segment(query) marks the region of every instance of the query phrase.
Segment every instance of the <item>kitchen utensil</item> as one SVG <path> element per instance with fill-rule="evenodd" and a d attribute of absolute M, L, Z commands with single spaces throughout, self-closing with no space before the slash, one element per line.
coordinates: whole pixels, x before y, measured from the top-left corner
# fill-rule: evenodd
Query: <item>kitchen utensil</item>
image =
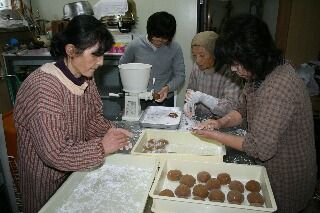
<path fill-rule="evenodd" d="M 153 91 L 147 91 L 147 88 L 150 75 L 151 68 L 152 66 L 148 64 L 138 63 L 129 63 L 127 64 L 122 64 L 117 67 L 119 67 L 120 75 L 124 92 L 125 90 L 125 105 L 124 114 L 121 120 L 134 121 L 138 121 L 142 113 L 141 110 L 140 99 L 149 100 L 153 100 Z"/>
<path fill-rule="evenodd" d="M 94 14 L 93 11 L 91 4 L 87 1 L 78 1 L 80 2 L 76 2 L 65 4 L 63 8 L 63 18 L 67 20 L 71 20 L 74 17 L 78 15 L 86 14 L 88 15 L 92 15 Z"/>

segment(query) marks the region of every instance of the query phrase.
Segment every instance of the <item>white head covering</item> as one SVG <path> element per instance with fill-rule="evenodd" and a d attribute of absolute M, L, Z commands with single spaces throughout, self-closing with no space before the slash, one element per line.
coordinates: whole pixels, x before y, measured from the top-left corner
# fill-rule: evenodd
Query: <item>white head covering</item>
<path fill-rule="evenodd" d="M 209 51 L 213 56 L 214 54 L 215 43 L 218 37 L 218 34 L 212 31 L 205 31 L 203 32 L 197 33 L 192 40 L 191 44 L 191 48 L 193 46 L 199 46 L 203 47 Z"/>

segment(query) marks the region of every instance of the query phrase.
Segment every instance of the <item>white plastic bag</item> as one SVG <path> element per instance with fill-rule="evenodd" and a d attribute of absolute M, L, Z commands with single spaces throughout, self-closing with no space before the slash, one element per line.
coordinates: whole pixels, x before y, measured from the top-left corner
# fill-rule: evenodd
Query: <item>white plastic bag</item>
<path fill-rule="evenodd" d="M 301 64 L 297 71 L 300 77 L 302 78 L 306 85 L 309 91 L 309 95 L 311 96 L 315 96 L 319 94 L 319 86 L 314 78 L 315 71 L 313 67 L 305 63 L 303 64 Z"/>

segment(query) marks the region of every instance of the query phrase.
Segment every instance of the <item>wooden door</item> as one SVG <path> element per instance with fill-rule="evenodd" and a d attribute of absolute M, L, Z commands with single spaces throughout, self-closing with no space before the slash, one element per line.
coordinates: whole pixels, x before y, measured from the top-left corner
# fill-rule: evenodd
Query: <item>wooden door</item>
<path fill-rule="evenodd" d="M 279 0 L 279 5 L 277 25 L 276 36 L 276 42 L 278 47 L 282 49 L 284 53 L 286 58 L 289 59 L 296 67 L 302 63 L 308 62 L 311 60 L 315 60 L 319 59 L 320 49 L 320 0 Z"/>

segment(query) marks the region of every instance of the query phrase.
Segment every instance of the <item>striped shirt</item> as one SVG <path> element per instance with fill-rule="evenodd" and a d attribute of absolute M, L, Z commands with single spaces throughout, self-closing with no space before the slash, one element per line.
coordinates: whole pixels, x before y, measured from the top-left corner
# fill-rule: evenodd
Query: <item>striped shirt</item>
<path fill-rule="evenodd" d="M 109 121 L 105 120 L 102 114 L 102 103 L 94 81 L 95 80 L 88 80 L 80 86 L 76 85 L 71 81 L 52 63 L 48 63 L 39 68 L 28 76 L 21 86 L 18 92 L 14 111 L 15 125 L 17 132 L 18 154 L 18 168 L 21 181 L 21 189 L 23 200 L 24 212 L 36 212 L 43 206 L 73 171 L 85 170 L 102 164 L 104 159 L 105 155 L 101 139 L 107 131 L 113 125 Z"/>
<path fill-rule="evenodd" d="M 217 115 L 222 116 L 226 114 L 237 104 L 240 92 L 241 92 L 241 84 L 237 76 L 232 76 L 231 70 L 226 66 L 222 67 L 218 72 L 213 68 L 208 69 L 203 71 L 199 69 L 195 62 L 190 76 L 188 88 L 195 91 L 199 91 L 212 96 L 219 99 L 216 107 L 212 111 L 207 107 L 200 103 L 198 103 L 197 110 L 205 114 L 209 113 L 213 113 Z"/>

